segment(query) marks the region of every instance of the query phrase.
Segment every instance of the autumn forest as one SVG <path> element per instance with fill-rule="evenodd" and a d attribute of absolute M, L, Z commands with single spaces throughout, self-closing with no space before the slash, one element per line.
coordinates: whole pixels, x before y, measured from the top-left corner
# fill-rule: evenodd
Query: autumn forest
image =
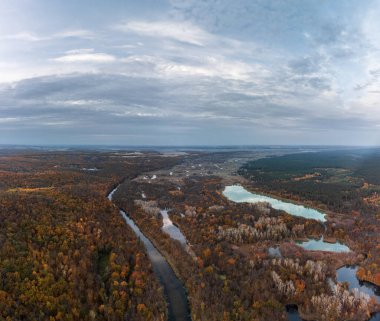
<path fill-rule="evenodd" d="M 303 153 L 290 149 L 275 150 L 262 148 L 257 150 L 211 151 L 127 151 L 4 149 L 0 151 L 0 320 L 73 320 L 157 320 L 181 320 L 172 313 L 172 301 L 167 281 L 160 274 L 146 244 L 121 214 L 125 214 L 160 254 L 183 289 L 188 310 L 182 319 L 195 321 L 302 320 L 332 321 L 345 320 L 378 320 L 380 276 L 380 154 L 377 150 L 317 151 Z M 325 215 L 325 221 L 294 215 L 265 202 L 234 201 L 225 195 L 226 186 L 241 186 L 248 192 L 316 209 Z M 319 240 L 331 244 L 345 245 L 349 250 L 310 249 L 300 244 Z M 356 268 L 353 276 L 361 285 L 360 289 L 341 279 L 338 270 L 345 267 Z M 365 288 L 374 292 L 361 292 Z"/>

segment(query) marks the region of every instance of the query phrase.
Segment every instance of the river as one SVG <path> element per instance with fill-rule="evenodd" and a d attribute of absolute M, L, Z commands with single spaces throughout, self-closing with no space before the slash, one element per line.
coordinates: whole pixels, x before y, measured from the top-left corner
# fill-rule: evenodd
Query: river
<path fill-rule="evenodd" d="M 160 252 L 156 249 L 152 243 L 141 231 L 135 223 L 124 211 L 120 210 L 120 213 L 126 222 L 132 229 L 145 246 L 148 256 L 152 264 L 153 269 L 164 289 L 164 291 L 168 305 L 168 321 L 191 321 L 190 310 L 186 292 L 181 281 L 177 277 L 169 264 Z M 118 187 L 110 192 L 107 198 L 112 202 L 112 198 Z"/>
<path fill-rule="evenodd" d="M 144 235 L 135 223 L 124 211 L 120 210 L 120 213 L 126 222 L 140 239 L 145 246 L 148 256 L 151 261 L 153 269 L 163 287 L 168 304 L 168 321 L 191 321 L 190 310 L 186 293 L 182 283 L 177 277 L 169 264 L 148 238 Z M 324 222 L 324 215 L 318 211 L 307 208 L 303 206 L 284 202 L 265 196 L 250 193 L 240 186 L 234 186 L 233 190 L 226 188 L 223 194 L 232 201 L 241 202 L 256 202 L 263 201 L 268 202 L 268 198 L 277 202 L 269 202 L 275 208 L 285 210 L 290 214 L 310 218 L 318 219 Z M 350 289 L 356 288 L 368 294 L 375 296 L 378 302 L 380 301 L 379 293 L 377 288 L 365 282 L 361 283 L 356 277 L 356 267 L 343 267 L 337 270 L 337 280 L 340 282 L 348 282 Z M 168 215 L 167 211 L 161 211 L 164 225 L 162 230 L 170 235 L 173 239 L 177 239 L 182 245 L 186 245 L 186 240 L 184 236 L 176 226 L 171 221 Z M 295 307 L 287 307 L 288 319 L 292 321 L 302 321 Z M 336 245 L 324 242 L 322 238 L 319 242 L 332 247 L 325 250 L 338 251 L 339 247 L 343 246 L 342 251 L 346 251 L 343 244 Z M 370 318 L 370 321 L 380 321 L 380 313 L 377 313 Z M 109 193 L 108 198 L 111 202 L 114 194 L 118 187 L 117 187 Z M 321 247 L 312 245 L 310 249 L 318 249 Z M 278 202 L 284 203 L 285 205 L 277 206 Z M 294 206 L 298 207 L 293 213 L 288 212 L 294 210 Z"/>

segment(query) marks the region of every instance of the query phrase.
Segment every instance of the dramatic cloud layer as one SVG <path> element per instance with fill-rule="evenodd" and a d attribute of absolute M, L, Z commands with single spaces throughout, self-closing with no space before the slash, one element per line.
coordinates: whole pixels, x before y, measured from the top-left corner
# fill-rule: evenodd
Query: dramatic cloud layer
<path fill-rule="evenodd" d="M 163 144 L 358 144 L 371 145 L 380 143 L 380 0 L 358 1 L 249 0 L 129 1 L 71 0 L 59 3 L 49 1 L 5 0 L 0 3 L 0 59 L 0 143 L 63 144 Z"/>

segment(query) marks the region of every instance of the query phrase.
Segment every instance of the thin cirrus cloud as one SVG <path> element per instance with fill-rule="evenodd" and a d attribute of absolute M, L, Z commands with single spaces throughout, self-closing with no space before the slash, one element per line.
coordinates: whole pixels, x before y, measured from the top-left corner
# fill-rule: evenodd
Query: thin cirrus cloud
<path fill-rule="evenodd" d="M 254 65 L 249 64 L 236 60 L 227 59 L 221 55 L 204 57 L 195 59 L 194 57 L 185 61 L 178 62 L 176 59 L 171 59 L 146 55 L 132 55 L 130 56 L 119 60 L 132 69 L 129 70 L 139 70 L 140 73 L 144 71 L 152 77 L 209 77 L 215 77 L 227 79 L 244 80 L 250 80 L 254 73 L 257 81 L 263 74 L 267 72 L 264 67 L 258 64 Z"/>
<path fill-rule="evenodd" d="M 113 28 L 116 30 L 128 33 L 134 33 L 143 36 L 149 37 L 153 37 L 165 38 L 175 40 L 181 42 L 187 43 L 193 45 L 201 46 L 205 45 L 212 36 L 200 28 L 192 24 L 185 22 L 180 23 L 176 22 L 166 21 L 131 21 L 133 22 L 128 22 L 117 25 Z"/>
<path fill-rule="evenodd" d="M 26 31 L 19 32 L 14 34 L 0 35 L 0 39 L 7 40 L 12 40 L 30 42 L 50 41 L 53 40 L 61 40 L 67 38 L 71 38 L 94 39 L 94 34 L 87 30 L 65 30 L 53 34 L 47 35 L 40 35 L 32 32 Z"/>
<path fill-rule="evenodd" d="M 92 50 L 88 51 L 86 50 L 71 50 L 73 51 L 69 51 L 66 55 L 55 58 L 53 60 L 57 62 L 64 63 L 109 63 L 114 62 L 117 60 L 115 56 L 109 54 L 92 52 Z"/>

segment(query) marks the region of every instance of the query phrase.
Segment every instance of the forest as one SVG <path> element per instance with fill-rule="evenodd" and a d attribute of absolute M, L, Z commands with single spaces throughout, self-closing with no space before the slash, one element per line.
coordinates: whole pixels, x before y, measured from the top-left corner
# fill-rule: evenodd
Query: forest
<path fill-rule="evenodd" d="M 291 192 L 284 193 L 286 181 L 300 183 L 310 180 L 315 184 L 330 184 L 337 176 L 349 187 L 348 178 L 344 179 L 336 173 L 337 168 L 322 158 L 300 170 L 287 159 L 298 155 L 280 156 L 278 162 L 270 158 L 248 163 L 235 172 L 229 172 L 234 153 L 206 153 L 162 154 L 150 151 L 140 153 L 123 151 L 113 152 L 58 152 L 14 151 L 0 154 L 0 320 L 168 320 L 167 299 L 143 245 L 118 213 L 122 208 L 167 260 L 186 289 L 193 321 L 210 321 L 287 320 L 285 305 L 297 305 L 300 315 L 306 320 L 336 321 L 344 319 L 363 321 L 380 308 L 373 298 L 348 289 L 346 284 L 336 283 L 336 268 L 346 264 L 359 264 L 358 277 L 378 285 L 379 269 L 377 204 L 373 197 L 377 186 L 366 180 L 358 167 L 344 163 L 353 179 L 352 190 L 359 189 L 358 199 L 366 205 L 365 209 L 333 212 L 334 206 Z M 265 203 L 252 204 L 231 202 L 222 195 L 223 187 L 234 182 L 242 183 L 249 189 L 272 193 L 298 201 L 304 200 L 329 210 L 325 226 L 318 221 L 290 215 L 283 211 L 275 210 Z M 340 240 L 354 250 L 347 253 L 305 251 L 295 243 L 310 238 L 319 238 L 324 232 L 326 238 Z M 189 242 L 184 246 L 162 230 L 163 220 L 161 213 L 166 208 L 170 218 Z M 105 196 L 118 185 L 111 203 Z M 277 168 L 283 158 L 287 160 L 286 170 Z M 271 255 L 270 248 L 277 248 L 281 255 Z M 275 171 L 281 172 L 282 181 L 276 177 Z"/>
<path fill-rule="evenodd" d="M 380 248 L 379 244 L 380 196 L 380 149 L 355 149 L 351 150 L 330 151 L 313 153 L 292 154 L 276 157 L 264 158 L 247 163 L 239 169 L 239 174 L 247 178 L 252 189 L 293 200 L 297 202 L 302 202 L 314 207 L 320 208 L 328 212 L 333 223 L 328 225 L 330 236 L 341 238 L 345 237 L 349 238 L 354 247 L 365 255 L 366 259 L 358 273 L 358 278 L 380 285 Z"/>
<path fill-rule="evenodd" d="M 123 183 L 114 197 L 116 203 L 127 211 L 144 232 L 168 258 L 184 282 L 189 295 L 192 311 L 192 320 L 269 320 L 273 319 L 286 320 L 285 304 L 297 304 L 302 314 L 306 319 L 329 320 L 341 320 L 342 315 L 357 320 L 366 320 L 377 304 L 368 297 L 359 297 L 345 288 L 331 286 L 327 280 L 335 278 L 335 267 L 347 263 L 357 262 L 358 256 L 354 253 L 331 255 L 308 253 L 293 245 L 292 240 L 301 239 L 311 235 L 320 235 L 323 231 L 323 226 L 316 221 L 295 217 L 268 207 L 264 204 L 251 205 L 231 203 L 221 195 L 222 179 L 216 176 L 202 177 L 193 175 L 182 180 L 179 191 L 178 183 L 164 177 L 159 181 L 130 180 Z M 159 209 L 168 208 L 171 218 L 186 236 L 193 254 L 161 230 L 162 220 Z M 286 259 L 271 257 L 268 252 L 269 247 L 281 244 L 281 251 L 287 255 Z M 330 305 L 328 312 L 324 309 L 327 301 Z M 345 297 L 349 301 L 341 301 L 340 297 Z"/>
<path fill-rule="evenodd" d="M 0 158 L 0 320 L 126 320 L 166 320 L 166 306 L 162 289 L 151 269 L 150 263 L 140 242 L 124 222 L 117 210 L 105 197 L 109 190 L 119 181 L 142 170 L 151 170 L 172 163 L 167 160 L 163 163 L 151 156 L 152 165 L 143 159 L 129 159 L 125 161 L 122 157 L 89 153 L 52 153 L 21 152 L 12 154 L 4 153 Z M 89 166 L 102 169 L 98 171 L 85 170 Z"/>
<path fill-rule="evenodd" d="M 268 192 L 277 192 L 297 200 L 312 201 L 332 211 L 347 213 L 354 211 L 372 212 L 376 214 L 376 205 L 365 201 L 365 197 L 376 195 L 380 192 L 380 150 L 374 149 L 370 151 L 365 150 L 333 151 L 284 155 L 285 156 L 264 158 L 250 162 L 241 167 L 239 174 L 245 176 L 258 187 Z"/>

